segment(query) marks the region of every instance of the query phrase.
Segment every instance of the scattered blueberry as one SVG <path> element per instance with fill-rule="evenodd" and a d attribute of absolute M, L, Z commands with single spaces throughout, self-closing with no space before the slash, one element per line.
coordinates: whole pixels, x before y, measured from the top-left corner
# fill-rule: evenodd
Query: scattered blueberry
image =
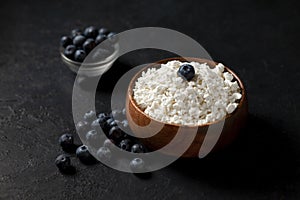
<path fill-rule="evenodd" d="M 115 146 L 113 141 L 109 139 L 106 139 L 103 143 L 103 147 L 108 147 L 106 148 L 112 149 L 113 147 L 114 146 Z"/>
<path fill-rule="evenodd" d="M 79 133 L 83 133 L 88 131 L 89 127 L 89 123 L 85 121 L 79 121 L 76 125 L 76 129 Z"/>
<path fill-rule="evenodd" d="M 89 38 L 83 43 L 83 50 L 87 53 L 89 53 L 96 45 L 95 41 L 93 40 L 95 39 Z"/>
<path fill-rule="evenodd" d="M 122 127 L 127 128 L 129 125 L 127 120 L 123 120 L 121 123 Z"/>
<path fill-rule="evenodd" d="M 140 158 L 134 158 L 130 163 L 130 170 L 131 168 L 132 172 L 137 173 L 143 172 L 141 171 L 143 170 L 145 166 L 145 162 Z"/>
<path fill-rule="evenodd" d="M 111 139 L 116 142 L 117 142 L 123 139 L 124 135 L 124 133 L 119 127 L 115 126 L 111 128 L 108 135 L 110 139 Z"/>
<path fill-rule="evenodd" d="M 193 66 L 189 64 L 183 64 L 183 66 L 182 64 L 177 72 L 177 75 L 188 81 L 192 80 L 192 79 L 195 75 L 195 71 Z"/>
<path fill-rule="evenodd" d="M 134 144 L 131 148 L 131 152 L 134 153 L 144 153 L 145 152 L 145 148 L 140 144 Z"/>
<path fill-rule="evenodd" d="M 106 35 L 110 33 L 110 31 L 106 28 L 100 28 L 99 30 L 99 34 Z"/>
<path fill-rule="evenodd" d="M 86 136 L 86 140 L 89 142 L 97 141 L 99 139 L 99 135 L 96 130 L 91 130 L 87 132 Z"/>
<path fill-rule="evenodd" d="M 90 128 L 95 130 L 99 128 L 100 126 L 100 119 L 98 118 L 92 122 L 90 126 L 92 127 Z"/>
<path fill-rule="evenodd" d="M 57 156 L 57 158 L 55 160 L 55 164 L 58 168 L 60 171 L 61 172 L 65 174 L 73 174 L 77 171 L 76 170 L 71 164 L 71 162 L 70 157 L 64 154 Z"/>
<path fill-rule="evenodd" d="M 101 147 L 97 152 L 97 157 L 102 161 L 106 161 L 110 160 L 111 156 L 111 152 L 109 148 L 105 147 Z"/>
<path fill-rule="evenodd" d="M 75 36 L 73 40 L 73 44 L 77 47 L 78 47 L 82 46 L 86 39 L 85 37 L 81 35 L 76 35 L 78 36 Z"/>
<path fill-rule="evenodd" d="M 65 48 L 64 53 L 64 54 L 67 58 L 74 59 L 74 54 L 76 50 L 76 47 L 73 45 L 69 45 Z"/>
<path fill-rule="evenodd" d="M 84 35 L 88 38 L 96 38 L 97 34 L 98 36 L 98 30 L 93 26 L 89 26 L 91 27 L 87 27 L 84 31 Z"/>
<path fill-rule="evenodd" d="M 110 122 L 109 125 L 111 127 L 118 126 L 119 121 L 118 120 L 114 120 Z"/>
<path fill-rule="evenodd" d="M 111 128 L 110 124 L 114 121 L 114 119 L 110 117 L 103 123 L 103 127 L 102 127 L 104 131 L 105 132 L 109 132 L 109 131 Z"/>
<path fill-rule="evenodd" d="M 82 31 L 79 29 L 73 29 L 71 32 L 71 37 L 74 38 L 79 35 L 82 35 Z"/>
<path fill-rule="evenodd" d="M 122 111 L 117 109 L 116 109 L 111 112 L 111 116 L 115 119 L 120 119 L 118 118 L 122 117 Z"/>
<path fill-rule="evenodd" d="M 98 116 L 99 123 L 101 128 L 104 128 L 104 126 L 107 120 L 110 118 L 108 114 L 106 113 L 100 113 Z"/>
<path fill-rule="evenodd" d="M 63 48 L 66 48 L 67 46 L 72 44 L 72 39 L 71 38 L 67 36 L 62 36 L 64 37 L 61 37 L 60 43 Z"/>
<path fill-rule="evenodd" d="M 61 135 L 59 139 L 59 143 L 62 148 L 65 152 L 72 153 L 74 153 L 76 149 L 76 145 L 74 143 L 74 138 L 72 134 L 66 133 L 62 135 Z"/>
<path fill-rule="evenodd" d="M 130 151 L 131 147 L 131 140 L 127 139 L 122 140 L 119 144 L 119 146 L 122 150 L 129 151 Z"/>
<path fill-rule="evenodd" d="M 87 146 L 83 145 L 79 147 L 78 147 L 76 151 L 76 155 L 82 163 L 90 165 L 88 164 L 95 164 L 97 161 L 90 153 Z"/>
<path fill-rule="evenodd" d="M 95 118 L 96 114 L 93 110 L 89 110 L 91 111 L 86 112 L 83 117 L 85 121 L 86 119 L 87 122 L 91 122 L 95 119 L 97 118 Z"/>

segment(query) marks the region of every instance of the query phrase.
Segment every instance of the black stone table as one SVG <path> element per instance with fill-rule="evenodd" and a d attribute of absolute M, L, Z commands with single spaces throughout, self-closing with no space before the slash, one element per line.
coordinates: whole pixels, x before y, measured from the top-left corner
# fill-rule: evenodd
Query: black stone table
<path fill-rule="evenodd" d="M 299 83 L 300 75 L 299 64 L 300 6 L 299 1 L 259 0 L 239 1 L 114 1 L 18 1 L 13 0 L 2 2 L 0 8 L 0 172 L 0 199 L 141 199 L 300 199 L 300 121 L 299 113 L 300 92 Z M 103 26 L 118 32 L 133 28 L 154 26 L 174 29 L 190 36 L 199 42 L 210 54 L 214 60 L 223 62 L 234 70 L 244 81 L 248 92 L 250 117 L 248 125 L 239 138 L 231 147 L 219 153 L 211 155 L 202 160 L 189 160 L 181 159 L 166 168 L 152 173 L 152 177 L 140 178 L 130 174 L 119 172 L 101 165 L 83 166 L 75 157 L 72 161 L 78 171 L 75 176 L 66 176 L 59 173 L 54 163 L 54 159 L 61 151 L 57 143 L 59 135 L 64 131 L 74 129 L 71 107 L 72 90 L 75 76 L 61 61 L 58 50 L 59 38 L 75 27 L 85 27 L 90 25 Z M 121 75 L 134 66 L 163 58 L 165 52 L 146 50 L 140 50 L 121 57 L 99 82 L 101 86 L 97 93 L 97 107 L 104 111 L 109 111 L 111 91 L 114 85 Z"/>

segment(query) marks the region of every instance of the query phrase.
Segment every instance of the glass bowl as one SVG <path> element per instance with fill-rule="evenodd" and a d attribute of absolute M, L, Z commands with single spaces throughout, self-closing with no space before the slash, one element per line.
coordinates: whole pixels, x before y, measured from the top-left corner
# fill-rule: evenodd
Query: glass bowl
<path fill-rule="evenodd" d="M 106 48 L 101 45 L 101 44 L 96 47 L 89 53 L 84 61 L 85 62 L 79 62 L 72 60 L 64 55 L 64 49 L 60 47 L 60 52 L 61 58 L 64 64 L 72 71 L 77 74 L 79 71 L 81 75 L 89 77 L 90 77 L 102 75 L 104 73 L 111 67 L 114 62 L 118 57 L 119 48 L 119 44 L 115 42 L 115 44 L 110 46 L 110 48 Z"/>

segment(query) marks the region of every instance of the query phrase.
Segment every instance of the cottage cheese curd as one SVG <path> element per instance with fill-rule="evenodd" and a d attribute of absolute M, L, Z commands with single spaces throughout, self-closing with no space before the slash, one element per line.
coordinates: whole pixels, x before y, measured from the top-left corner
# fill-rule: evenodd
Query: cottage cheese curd
<path fill-rule="evenodd" d="M 217 121 L 224 118 L 228 114 L 232 113 L 237 108 L 239 99 L 241 99 L 241 89 L 231 73 L 224 71 L 224 65 L 220 63 L 214 68 L 211 69 L 206 63 L 202 64 L 197 62 L 182 62 L 175 60 L 165 64 L 161 64 L 161 68 L 150 68 L 141 75 L 136 82 L 133 91 L 133 97 L 139 107 L 148 115 L 152 118 L 165 123 L 173 123 L 181 125 L 200 125 Z M 177 75 L 177 71 L 182 64 L 189 64 L 193 66 L 195 70 L 195 76 L 191 81 L 187 81 Z"/>

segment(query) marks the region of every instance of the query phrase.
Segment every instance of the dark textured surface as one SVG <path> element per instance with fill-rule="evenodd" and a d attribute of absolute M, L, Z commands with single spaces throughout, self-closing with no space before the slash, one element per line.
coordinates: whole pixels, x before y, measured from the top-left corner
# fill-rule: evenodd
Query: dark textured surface
<path fill-rule="evenodd" d="M 300 199 L 300 118 L 298 113 L 300 98 L 299 80 L 300 76 L 299 63 L 300 8 L 299 1 L 254 0 L 250 1 L 176 1 L 167 0 L 161 1 L 92 1 L 88 3 L 84 1 L 18 1 L 10 1 L 1 2 L 0 13 L 0 24 L 2 28 L 0 35 L 0 199 L 148 199 Z M 121 173 L 103 166 L 101 164 L 90 167 L 83 166 L 76 159 L 72 160 L 78 171 L 75 176 L 65 176 L 60 174 L 54 164 L 54 159 L 61 151 L 57 143 L 58 136 L 65 130 L 73 128 L 71 108 L 71 98 L 73 82 L 75 77 L 61 62 L 58 50 L 59 37 L 75 27 L 84 27 L 89 25 L 105 26 L 116 31 L 145 26 L 158 26 L 178 30 L 194 38 L 202 44 L 215 60 L 223 62 L 237 72 L 244 81 L 248 90 L 251 115 L 248 126 L 241 137 L 232 147 L 221 153 L 213 155 L 203 160 L 180 160 L 165 169 L 155 172 L 147 179 L 140 179 L 131 174 Z M 149 53 L 140 51 L 121 58 L 105 76 L 97 98 L 97 106 L 105 111 L 109 108 L 111 85 L 128 67 L 162 57 L 159 53 Z"/>

